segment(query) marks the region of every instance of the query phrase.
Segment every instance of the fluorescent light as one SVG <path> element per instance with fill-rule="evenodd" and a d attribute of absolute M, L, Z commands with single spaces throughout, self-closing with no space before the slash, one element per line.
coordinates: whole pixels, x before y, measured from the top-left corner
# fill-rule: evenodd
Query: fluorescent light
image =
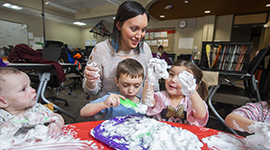
<path fill-rule="evenodd" d="M 160 15 L 160 18 L 165 18 L 165 15 Z"/>
<path fill-rule="evenodd" d="M 55 8 L 56 8 L 72 13 L 77 13 L 77 11 L 63 6 L 57 4 L 47 1 L 45 1 L 45 4 Z"/>
<path fill-rule="evenodd" d="M 183 2 L 187 4 L 189 2 L 187 0 L 183 1 Z"/>
<path fill-rule="evenodd" d="M 203 12 L 205 13 L 210 13 L 212 11 L 208 10 L 206 11 Z"/>
<path fill-rule="evenodd" d="M 81 26 L 86 25 L 86 23 L 80 22 L 73 22 L 73 24 L 80 25 Z"/>
<path fill-rule="evenodd" d="M 107 2 L 111 3 L 117 6 L 121 5 L 121 3 L 116 0 L 107 0 Z"/>
<path fill-rule="evenodd" d="M 172 6 L 173 5 L 168 5 L 163 9 L 167 9 L 167 10 L 171 8 Z"/>
<path fill-rule="evenodd" d="M 16 5 L 12 5 L 8 3 L 3 4 L 2 6 L 12 9 L 16 10 L 20 10 L 24 8 L 22 7 L 20 7 Z"/>
<path fill-rule="evenodd" d="M 270 4 L 267 4 L 266 7 L 270 7 Z"/>

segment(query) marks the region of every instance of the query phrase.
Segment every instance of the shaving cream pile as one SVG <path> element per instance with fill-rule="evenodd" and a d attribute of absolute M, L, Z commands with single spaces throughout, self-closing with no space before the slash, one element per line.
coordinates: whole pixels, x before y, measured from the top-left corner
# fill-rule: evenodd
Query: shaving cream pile
<path fill-rule="evenodd" d="M 248 141 L 244 138 L 239 138 L 233 135 L 225 133 L 220 132 L 216 135 L 215 135 L 208 137 L 202 139 L 202 142 L 207 144 L 210 149 L 219 150 L 265 150 L 265 148 L 261 146 L 257 145 L 253 145 L 247 142 Z"/>
<path fill-rule="evenodd" d="M 24 149 L 31 150 L 44 149 L 48 150 L 55 149 L 70 149 L 74 150 L 81 149 L 95 150 L 99 149 L 103 149 L 102 147 L 98 147 L 93 141 L 87 141 L 85 140 L 83 141 L 78 138 L 75 139 L 77 132 L 74 128 L 70 128 L 64 127 L 61 135 L 55 138 L 51 138 L 51 137 L 48 133 L 48 127 L 43 125 L 38 125 L 33 129 L 29 130 L 26 134 L 21 134 L 17 136 L 14 137 L 14 135 L 19 128 L 15 127 L 9 128 L 2 128 L 0 131 L 0 149 L 11 149 L 9 150 L 15 149 L 26 150 Z"/>
<path fill-rule="evenodd" d="M 171 125 L 157 121 L 157 120 L 144 117 L 140 116 L 124 116 L 118 117 L 118 122 L 114 119 L 104 121 L 100 126 L 101 133 L 95 133 L 98 130 L 91 129 L 91 135 L 98 139 L 97 134 L 99 134 L 103 137 L 106 137 L 120 145 L 127 145 L 127 149 L 137 150 L 141 149 L 158 150 L 170 149 L 171 150 L 200 150 L 203 145 L 200 141 L 196 135 L 189 131 L 181 128 L 173 127 Z M 124 120 L 120 124 L 119 120 Z M 119 138 L 113 138 L 117 136 Z"/>

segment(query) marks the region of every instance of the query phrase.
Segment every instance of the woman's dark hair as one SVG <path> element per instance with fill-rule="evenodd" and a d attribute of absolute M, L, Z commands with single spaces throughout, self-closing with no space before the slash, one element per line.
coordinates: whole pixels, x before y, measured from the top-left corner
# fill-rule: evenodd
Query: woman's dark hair
<path fill-rule="evenodd" d="M 183 66 L 187 67 L 188 70 L 192 71 L 196 79 L 196 83 L 198 87 L 197 91 L 199 95 L 200 95 L 203 100 L 206 100 L 206 98 L 208 94 L 208 88 L 207 84 L 203 79 L 202 81 L 203 74 L 202 70 L 196 65 L 190 61 L 182 60 L 178 60 L 172 64 L 172 67 L 177 66 Z"/>
<path fill-rule="evenodd" d="M 124 1 L 119 7 L 117 11 L 116 17 L 114 21 L 113 29 L 113 33 L 111 38 L 111 42 L 110 42 L 113 48 L 118 52 L 118 44 L 120 43 L 121 33 L 118 29 L 116 25 L 117 21 L 119 21 L 120 25 L 123 25 L 124 22 L 129 19 L 136 17 L 136 16 L 146 14 L 148 23 L 149 21 L 149 15 L 145 8 L 139 3 L 135 1 Z M 135 49 L 139 54 L 141 49 L 142 52 L 143 50 L 143 46 L 144 38 L 143 38 Z"/>

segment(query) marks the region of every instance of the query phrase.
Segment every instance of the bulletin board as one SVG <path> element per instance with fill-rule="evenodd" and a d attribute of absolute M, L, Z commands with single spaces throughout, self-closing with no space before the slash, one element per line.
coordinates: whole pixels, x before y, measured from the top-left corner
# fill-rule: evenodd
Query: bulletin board
<path fill-rule="evenodd" d="M 174 51 L 174 41 L 175 29 L 147 29 L 147 31 L 145 35 L 145 40 L 146 42 L 150 47 L 152 51 L 156 51 L 158 50 L 158 46 L 163 45 L 164 49 L 164 51 L 170 51 L 170 52 Z"/>
<path fill-rule="evenodd" d="M 11 22 L 0 20 L 0 35 L 1 47 L 8 47 L 6 46 L 11 45 L 15 46 L 15 45 L 23 43 L 28 44 L 28 35 L 27 26 L 26 24 L 22 24 Z"/>

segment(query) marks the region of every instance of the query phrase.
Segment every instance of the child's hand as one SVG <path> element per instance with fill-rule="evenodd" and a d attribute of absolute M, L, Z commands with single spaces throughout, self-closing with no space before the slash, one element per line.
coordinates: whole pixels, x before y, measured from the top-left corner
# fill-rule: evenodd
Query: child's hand
<path fill-rule="evenodd" d="M 124 96 L 116 94 L 110 94 L 108 98 L 103 102 L 105 106 L 105 108 L 114 107 L 116 108 L 119 104 L 120 106 L 120 98 L 125 99 L 126 99 Z"/>
<path fill-rule="evenodd" d="M 190 97 L 196 90 L 196 79 L 194 79 L 194 76 L 190 73 L 186 71 L 181 72 L 178 76 L 178 78 L 179 82 L 183 85 L 182 86 L 181 90 L 184 95 L 188 97 Z"/>
<path fill-rule="evenodd" d="M 163 59 L 154 58 L 150 59 L 150 60 L 147 65 L 147 79 L 149 83 L 150 84 L 154 85 L 157 80 L 162 78 L 167 79 L 169 75 L 167 71 L 167 64 L 165 60 Z"/>
<path fill-rule="evenodd" d="M 270 130 L 270 124 L 267 123 L 257 122 L 256 123 L 249 126 L 248 125 L 249 133 L 256 133 L 252 135 L 250 135 L 246 137 L 248 143 L 249 142 L 251 144 L 259 144 L 263 146 L 268 149 L 270 149 L 270 134 L 269 136 Z"/>
<path fill-rule="evenodd" d="M 54 123 L 50 123 L 48 127 L 49 129 L 48 130 L 48 134 L 53 138 L 55 138 L 59 136 L 60 134 L 61 136 L 62 128 L 58 125 L 56 124 L 58 123 L 52 122 Z"/>
<path fill-rule="evenodd" d="M 94 82 L 100 77 L 98 73 L 100 70 L 97 66 L 98 65 L 94 62 L 90 62 L 92 63 L 87 63 L 87 66 L 85 68 L 85 72 L 84 70 L 85 76 L 89 82 L 93 83 Z"/>

